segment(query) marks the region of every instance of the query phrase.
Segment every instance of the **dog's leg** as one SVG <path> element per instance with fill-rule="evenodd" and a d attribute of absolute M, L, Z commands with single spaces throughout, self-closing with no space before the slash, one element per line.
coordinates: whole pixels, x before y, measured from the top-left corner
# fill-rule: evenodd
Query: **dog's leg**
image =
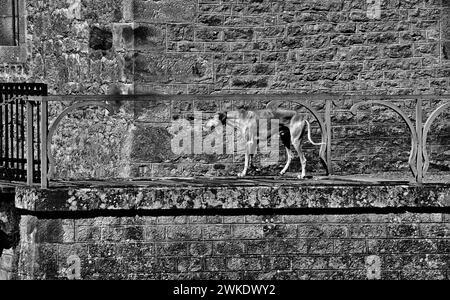
<path fill-rule="evenodd" d="M 304 179 L 306 175 L 306 163 L 307 161 L 305 156 L 301 148 L 301 139 L 294 139 L 293 142 L 294 147 L 298 153 L 301 164 L 302 172 L 301 170 L 301 175 L 298 175 L 299 180 L 300 179 Z"/>
<path fill-rule="evenodd" d="M 245 157 L 244 168 L 242 172 L 238 174 L 238 177 L 245 177 L 248 171 L 249 161 L 250 160 L 249 157 L 250 155 L 249 154 L 248 147 L 246 150 Z"/>
<path fill-rule="evenodd" d="M 287 159 L 286 164 L 282 171 L 280 173 L 281 176 L 285 174 L 289 167 L 291 163 L 292 159 L 292 150 L 291 152 L 290 148 L 286 147 Z"/>
<path fill-rule="evenodd" d="M 243 137 L 244 137 L 246 141 L 245 154 L 245 163 L 244 170 L 237 176 L 241 177 L 245 177 L 247 174 L 249 168 L 250 162 L 251 157 L 250 156 L 255 154 L 256 153 L 257 143 L 257 127 L 255 119 L 251 119 L 247 121 L 247 124 L 244 124 L 243 133 Z"/>
<path fill-rule="evenodd" d="M 299 179 L 304 179 L 306 175 L 306 165 L 307 161 L 305 156 L 301 148 L 301 147 L 300 143 L 299 143 L 297 151 L 299 155 L 300 160 L 302 169 L 301 175 L 300 175 Z"/>
<path fill-rule="evenodd" d="M 252 160 L 253 159 L 256 152 L 256 137 L 252 135 L 247 143 L 246 148 L 244 167 L 244 170 L 239 175 L 239 177 L 244 177 L 246 176 L 250 166 Z"/>
<path fill-rule="evenodd" d="M 299 179 L 304 179 L 306 175 L 306 158 L 302 150 L 301 145 L 301 144 L 304 134 L 306 122 L 300 122 L 296 124 L 295 128 L 295 130 L 293 125 L 293 129 L 291 132 L 291 137 L 292 143 L 299 156 L 299 157 L 301 164 L 302 172 L 301 170 L 301 175 L 297 175 Z"/>
<path fill-rule="evenodd" d="M 290 151 L 291 137 L 288 129 L 280 129 L 280 137 L 282 142 L 285 147 L 287 155 L 287 159 L 286 164 L 282 171 L 280 173 L 281 176 L 285 174 L 289 167 L 291 163 L 293 155 L 291 149 Z"/>
<path fill-rule="evenodd" d="M 244 168 L 242 172 L 238 174 L 238 177 L 245 177 L 247 174 L 250 162 L 251 149 L 253 141 L 254 140 L 250 139 L 246 141 L 245 148 L 245 155 Z"/>

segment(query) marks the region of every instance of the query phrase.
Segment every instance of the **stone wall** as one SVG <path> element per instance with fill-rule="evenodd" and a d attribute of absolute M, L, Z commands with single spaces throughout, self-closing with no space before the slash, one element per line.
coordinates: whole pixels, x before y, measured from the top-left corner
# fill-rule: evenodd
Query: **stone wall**
<path fill-rule="evenodd" d="M 201 95 L 312 93 L 381 94 L 392 95 L 449 93 L 450 5 L 448 0 L 369 1 L 361 0 L 293 1 L 252 0 L 160 0 L 61 0 L 35 1 L 27 0 L 27 58 L 23 63 L 0 62 L 0 80 L 10 82 L 43 82 L 49 84 L 49 93 L 55 95 L 147 94 L 190 94 L 190 99 L 122 103 L 120 113 L 112 116 L 101 110 L 78 111 L 64 120 L 53 141 L 52 151 L 57 161 L 57 177 L 65 179 L 75 179 L 180 176 L 234 176 L 242 167 L 242 157 L 234 155 L 174 155 L 169 148 L 171 121 L 182 118 L 192 121 L 195 110 L 203 111 L 205 119 L 217 110 L 264 107 L 268 100 L 241 101 L 237 96 L 225 96 L 219 101 L 203 101 Z M 146 194 L 138 187 L 112 189 L 98 193 L 83 189 L 62 192 L 29 190 L 28 197 L 19 190 L 16 206 L 21 209 L 19 244 L 3 251 L 0 260 L 0 278 L 115 279 L 123 278 L 168 279 L 449 279 L 449 189 L 430 186 L 424 193 L 417 187 L 362 188 L 353 190 L 317 187 L 298 188 L 292 182 L 283 188 L 252 187 L 221 191 L 205 187 L 174 191 L 173 187 L 149 189 Z M 348 110 L 357 100 L 335 100 L 332 106 L 332 166 L 338 174 L 406 171 L 410 145 L 408 129 L 392 111 L 373 106 L 352 116 Z M 435 122 L 429 139 L 433 170 L 449 171 L 450 135 L 447 112 Z M 3 222 L 14 208 L 10 202 L 7 211 L 0 200 L 1 231 L 8 234 L 17 233 L 17 225 Z M 317 159 L 317 148 L 307 147 L 308 173 L 324 172 Z M 414 119 L 414 97 L 395 103 Z M 276 165 L 262 169 L 259 174 L 275 176 L 284 160 L 283 150 Z M 49 110 L 52 119 L 69 104 L 53 103 Z M 437 99 L 424 104 L 426 117 L 442 102 Z M 307 102 L 323 115 L 324 101 Z M 318 125 L 314 123 L 314 140 L 319 141 Z M 299 172 L 299 164 L 296 159 L 290 171 Z M 285 103 L 285 107 L 299 109 L 297 105 Z"/>
<path fill-rule="evenodd" d="M 444 22 L 442 11 L 447 2 L 422 0 L 412 1 L 381 1 L 379 14 L 372 14 L 372 5 L 365 0 L 293 1 L 218 1 L 214 0 L 188 1 L 138 1 L 134 2 L 134 27 L 142 34 L 134 44 L 133 70 L 134 78 L 138 91 L 141 85 L 151 90 L 159 90 L 169 93 L 187 93 L 235 92 L 252 93 L 281 92 L 289 91 L 307 93 L 322 91 L 345 92 L 364 92 L 397 94 L 448 91 L 448 61 L 442 54 L 441 29 Z"/>
<path fill-rule="evenodd" d="M 292 1 L 257 0 L 239 1 L 204 0 L 198 1 L 165 0 L 161 1 L 126 0 L 54 0 L 50 1 L 27 1 L 27 41 L 28 55 L 25 63 L 0 65 L 0 81 L 46 82 L 51 94 L 161 93 L 166 94 L 260 94 L 337 92 L 351 94 L 411 94 L 448 93 L 450 62 L 447 54 L 449 35 L 448 21 L 449 2 L 439 0 L 383 1 L 371 3 L 364 0 Z M 159 149 L 161 143 L 167 144 L 167 124 L 175 117 L 191 117 L 192 110 L 202 110 L 210 113 L 217 110 L 242 107 L 263 108 L 263 102 L 237 103 L 149 103 L 136 108 L 133 112 L 136 123 L 136 133 L 127 135 L 131 139 L 125 147 L 118 146 L 117 135 L 130 129 L 108 131 L 108 120 L 98 123 L 101 128 L 94 144 L 106 144 L 105 149 L 85 149 L 92 120 L 79 120 L 93 116 L 88 114 L 65 121 L 54 142 L 61 167 L 59 175 L 69 179 L 74 173 L 85 178 L 111 177 L 185 175 L 207 174 L 234 175 L 243 159 L 215 156 L 201 156 L 174 161 L 167 147 Z M 391 112 L 363 110 L 360 116 L 354 118 L 346 112 L 352 103 L 343 100 L 333 106 L 334 167 L 337 172 L 356 173 L 407 170 L 409 134 L 405 125 Z M 438 119 L 430 137 L 434 170 L 449 170 L 449 129 L 446 112 Z M 309 172 L 321 172 L 315 153 L 308 150 Z M 77 136 L 83 150 L 73 149 L 71 141 L 64 144 L 67 134 Z M 398 102 L 399 106 L 409 114 L 414 111 L 411 102 Z M 85 164 L 74 169 L 65 162 L 80 158 Z M 436 100 L 425 107 L 428 114 L 438 105 Z M 135 149 L 129 161 L 122 155 L 131 148 Z M 62 110 L 66 105 L 52 106 L 52 114 Z M 94 160 L 85 153 L 101 152 Z M 312 103 L 316 109 L 323 110 L 323 103 Z M 133 141 L 134 137 L 146 139 L 145 148 L 141 139 Z M 296 160 L 292 171 L 299 171 Z"/>
<path fill-rule="evenodd" d="M 450 189 L 448 185 L 429 185 L 425 186 L 354 184 L 341 185 L 325 184 L 319 185 L 280 181 L 269 185 L 257 182 L 248 187 L 234 181 L 205 183 L 201 186 L 192 187 L 192 182 L 175 180 L 171 183 L 162 181 L 146 186 L 80 188 L 74 187 L 43 190 L 36 188 L 18 188 L 16 196 L 16 207 L 21 209 L 20 242 L 17 248 L 17 278 L 22 279 L 416 279 L 449 279 L 450 215 L 446 212 L 450 204 Z"/>
<path fill-rule="evenodd" d="M 267 279 L 407 279 L 411 280 L 428 279 L 449 279 L 449 235 L 450 223 L 448 214 L 374 214 L 271 215 L 204 215 L 145 217 L 108 217 L 49 219 L 23 216 L 21 223 L 24 235 L 21 242 L 22 252 L 18 277 L 22 279 L 174 279 Z"/>
<path fill-rule="evenodd" d="M 24 66 L 4 65 L 0 78 L 10 81 L 16 80 L 41 81 L 49 84 L 51 93 L 64 94 L 104 94 L 112 84 L 136 84 L 137 92 L 149 91 L 173 94 L 179 93 L 200 94 L 218 92 L 256 93 L 289 92 L 307 93 L 325 91 L 358 93 L 363 92 L 397 94 L 448 92 L 449 61 L 447 55 L 448 25 L 446 21 L 449 2 L 440 0 L 382 1 L 379 10 L 365 0 L 291 1 L 254 0 L 238 1 L 203 0 L 199 1 L 89 0 L 54 0 L 42 2 L 27 1 L 28 24 L 27 29 L 28 61 Z"/>

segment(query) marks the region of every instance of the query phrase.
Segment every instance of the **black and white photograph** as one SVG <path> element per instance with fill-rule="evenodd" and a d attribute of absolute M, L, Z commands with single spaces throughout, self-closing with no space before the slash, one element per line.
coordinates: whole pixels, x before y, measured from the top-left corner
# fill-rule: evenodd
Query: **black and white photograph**
<path fill-rule="evenodd" d="M 191 297 L 208 299 L 217 296 L 282 296 L 299 289 L 300 281 L 438 281 L 450 279 L 450 0 L 0 0 L 0 281 L 146 281 L 153 286 L 152 292 L 181 299 Z"/>

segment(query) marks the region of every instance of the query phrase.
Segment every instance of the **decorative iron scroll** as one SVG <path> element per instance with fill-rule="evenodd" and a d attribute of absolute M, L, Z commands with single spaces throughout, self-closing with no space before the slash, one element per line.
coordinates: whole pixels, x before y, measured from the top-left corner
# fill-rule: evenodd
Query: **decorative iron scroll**
<path fill-rule="evenodd" d="M 411 148 L 410 155 L 408 163 L 412 173 L 416 179 L 418 178 L 417 161 L 417 153 L 418 141 L 417 132 L 413 124 L 409 118 L 400 108 L 393 104 L 379 100 L 366 100 L 368 101 L 359 102 L 355 104 L 351 107 L 350 111 L 353 115 L 357 115 L 356 114 L 357 109 L 361 107 L 366 105 L 375 104 L 380 106 L 384 106 L 389 108 L 396 112 L 405 122 L 410 130 L 411 134 Z"/>
<path fill-rule="evenodd" d="M 74 104 L 67 108 L 62 112 L 58 116 L 49 128 L 48 133 L 47 141 L 46 141 L 48 157 L 49 166 L 49 170 L 47 175 L 49 180 L 52 177 L 55 169 L 55 159 L 51 152 L 51 142 L 54 135 L 63 118 L 69 114 L 73 112 L 78 109 L 86 107 L 101 107 L 107 110 L 111 115 L 114 111 L 114 108 L 110 105 L 106 103 L 98 101 L 91 101 L 87 102 L 79 102 Z"/>
<path fill-rule="evenodd" d="M 443 104 L 436 109 L 429 117 L 426 122 L 423 128 L 423 148 L 422 153 L 424 161 L 423 168 L 423 176 L 426 176 L 425 175 L 428 170 L 430 162 L 429 156 L 426 147 L 427 136 L 432 124 L 434 121 L 445 109 L 450 108 L 450 102 Z"/>
<path fill-rule="evenodd" d="M 408 163 L 410 169 L 417 183 L 421 184 L 430 164 L 429 155 L 426 150 L 427 137 L 433 122 L 444 110 L 450 107 L 449 96 L 437 96 L 432 95 L 416 96 L 375 96 L 365 95 L 363 96 L 347 96 L 353 100 L 363 98 L 361 102 L 356 103 L 350 108 L 350 112 L 355 115 L 358 109 L 366 105 L 377 105 L 389 108 L 401 117 L 409 129 L 411 136 L 411 148 Z M 41 166 L 41 183 L 43 188 L 47 187 L 48 179 L 54 175 L 55 165 L 55 159 L 51 153 L 51 141 L 63 118 L 77 109 L 92 106 L 106 109 L 111 114 L 115 112 L 115 107 L 110 104 L 110 96 L 71 96 L 65 97 L 58 96 L 54 97 L 40 97 L 34 100 L 27 100 L 27 106 L 33 106 L 38 110 L 36 115 L 32 109 L 28 111 L 27 119 L 33 122 L 28 122 L 27 137 L 27 145 L 30 149 L 36 145 L 42 145 L 42 148 L 38 147 L 28 151 L 28 153 L 37 153 L 41 155 L 25 162 Z M 315 96 L 314 100 L 321 100 L 325 102 L 325 112 L 320 114 L 306 101 L 311 100 L 303 95 L 289 95 L 289 97 L 270 98 L 266 94 L 264 99 L 273 100 L 266 105 L 268 109 L 278 108 L 283 102 L 290 102 L 295 103 L 304 108 L 314 117 L 320 127 L 322 144 L 319 153 L 320 160 L 326 171 L 327 175 L 331 174 L 331 108 L 335 99 L 344 99 L 344 95 L 328 95 L 327 97 Z M 64 110 L 48 128 L 47 122 L 47 101 L 68 101 L 68 100 L 76 102 Z M 397 106 L 386 100 L 407 100 L 416 100 L 415 106 L 416 114 L 415 125 L 408 115 Z M 436 98 L 445 99 L 445 103 L 440 105 L 436 110 L 432 112 L 424 125 L 422 120 L 423 108 L 423 100 L 435 100 Z M 5 115 L 2 110 L 11 105 L 15 105 L 10 98 L 6 99 L 2 98 L 2 102 L 0 106 L 0 124 L 7 124 L 2 121 L 1 117 Z M 122 96 L 121 101 L 148 101 L 145 95 L 128 97 Z M 35 167 L 28 167 L 32 172 L 36 173 Z M 33 125 L 34 118 L 37 118 L 37 125 Z M 2 175 L 1 164 L 0 165 L 0 180 Z M 0 163 L 4 161 L 3 157 L 0 157 Z M 153 95 L 152 101 L 158 99 Z M 246 96 L 239 95 L 239 99 Z M 209 99 L 206 95 L 203 99 Z"/>

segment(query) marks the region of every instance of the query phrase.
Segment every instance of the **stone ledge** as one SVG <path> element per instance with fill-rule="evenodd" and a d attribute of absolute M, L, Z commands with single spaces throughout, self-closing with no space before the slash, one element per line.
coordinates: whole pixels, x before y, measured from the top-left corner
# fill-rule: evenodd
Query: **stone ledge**
<path fill-rule="evenodd" d="M 87 186 L 55 187 L 45 190 L 34 187 L 17 187 L 15 202 L 17 208 L 37 212 L 57 212 L 111 210 L 178 210 L 195 209 L 203 210 L 214 209 L 276 209 L 309 208 L 433 208 L 450 207 L 450 184 L 426 184 L 422 186 L 388 182 L 381 183 L 349 182 L 338 183 L 331 181 L 266 180 L 228 179 L 174 179 L 170 180 L 155 180 L 148 182 L 138 182 L 119 185 L 109 184 L 109 186 L 95 185 Z"/>

